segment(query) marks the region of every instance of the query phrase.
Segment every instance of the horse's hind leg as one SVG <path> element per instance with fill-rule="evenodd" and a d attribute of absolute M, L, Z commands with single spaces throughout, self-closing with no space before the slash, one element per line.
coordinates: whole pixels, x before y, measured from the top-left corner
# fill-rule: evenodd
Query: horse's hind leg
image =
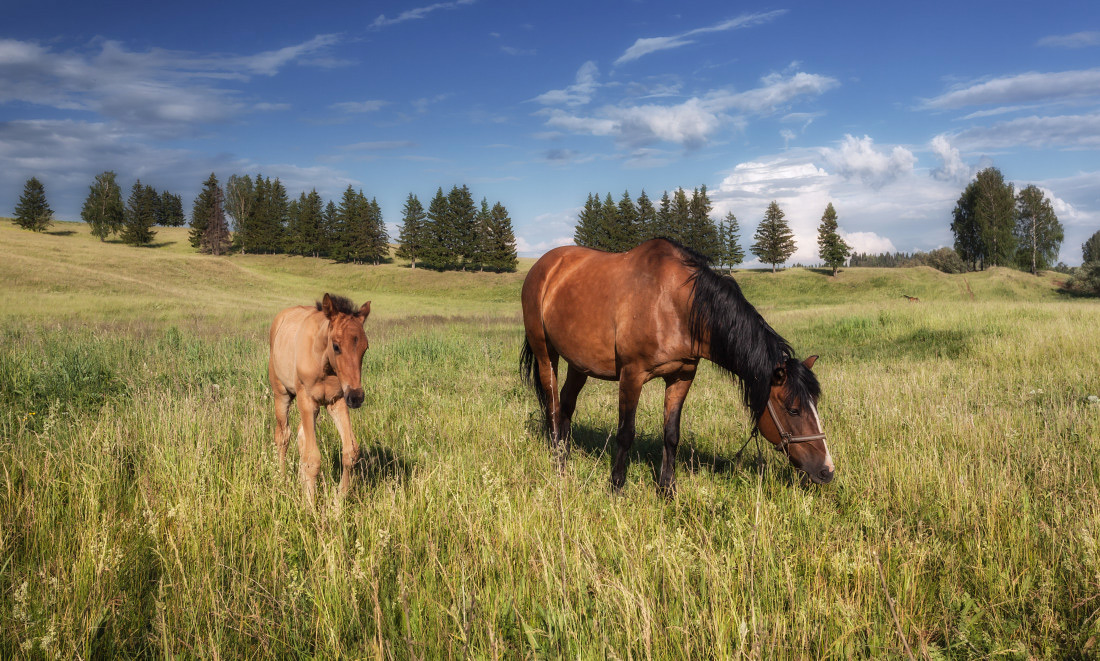
<path fill-rule="evenodd" d="M 360 447 L 356 441 L 350 420 L 347 404 L 343 398 L 340 398 L 326 407 L 336 424 L 342 443 L 342 474 L 338 493 L 342 496 L 348 492 L 351 479 L 351 472 L 360 459 Z"/>
<path fill-rule="evenodd" d="M 576 407 L 577 396 L 589 377 L 571 366 L 569 365 L 564 385 L 561 390 L 560 397 L 559 427 L 560 441 L 558 451 L 560 467 L 563 471 L 569 451 L 572 437 L 571 426 L 571 419 Z"/>

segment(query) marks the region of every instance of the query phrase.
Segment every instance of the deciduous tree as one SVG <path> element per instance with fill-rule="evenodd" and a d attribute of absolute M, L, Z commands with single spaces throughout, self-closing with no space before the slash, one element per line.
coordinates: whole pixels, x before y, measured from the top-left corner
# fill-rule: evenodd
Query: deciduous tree
<path fill-rule="evenodd" d="M 1056 259 L 1061 243 L 1064 238 L 1064 230 L 1053 209 L 1051 202 L 1037 186 L 1030 185 L 1020 190 L 1016 198 L 1016 229 L 1017 247 L 1016 262 L 1022 268 L 1029 268 L 1033 275 L 1039 270 L 1049 269 Z"/>
<path fill-rule="evenodd" d="M 91 234 L 103 241 L 109 236 L 116 234 L 121 231 L 124 220 L 124 211 L 120 188 L 116 180 L 116 174 L 112 170 L 97 174 L 81 210 L 81 217 L 91 228 Z"/>

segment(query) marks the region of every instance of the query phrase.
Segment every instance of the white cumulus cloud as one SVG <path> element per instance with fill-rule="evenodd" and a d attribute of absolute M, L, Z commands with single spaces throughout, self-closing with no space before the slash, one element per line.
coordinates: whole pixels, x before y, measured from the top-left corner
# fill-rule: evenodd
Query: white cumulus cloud
<path fill-rule="evenodd" d="M 824 148 L 822 153 L 828 163 L 838 174 L 847 179 L 857 178 L 874 188 L 879 188 L 905 174 L 911 173 L 917 159 L 908 149 L 895 145 L 888 153 L 877 149 L 869 135 L 859 139 L 847 133 L 838 149 Z"/>

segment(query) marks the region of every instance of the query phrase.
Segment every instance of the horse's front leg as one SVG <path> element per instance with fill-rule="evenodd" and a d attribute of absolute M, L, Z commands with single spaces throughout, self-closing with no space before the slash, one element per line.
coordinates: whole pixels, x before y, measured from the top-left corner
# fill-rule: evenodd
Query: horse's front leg
<path fill-rule="evenodd" d="M 351 473 L 360 458 L 360 448 L 355 438 L 351 425 L 349 411 L 345 401 L 342 397 L 326 407 L 336 424 L 342 443 L 342 474 L 338 493 L 342 496 L 346 495 L 350 487 Z"/>
<path fill-rule="evenodd" d="M 311 506 L 315 504 L 316 483 L 321 463 L 320 451 L 317 443 L 315 425 L 319 404 L 300 387 L 297 399 L 301 420 L 298 432 L 298 443 L 300 467 L 299 471 L 301 480 L 303 484 L 306 498 Z"/>
<path fill-rule="evenodd" d="M 619 423 L 616 437 L 617 445 L 617 453 L 613 463 L 611 478 L 612 487 L 617 491 L 621 489 L 625 481 L 629 455 L 635 436 L 635 417 L 641 389 L 645 382 L 645 378 L 640 375 L 628 374 L 625 369 L 620 376 L 619 389 Z"/>
<path fill-rule="evenodd" d="M 664 449 L 660 473 L 658 481 L 658 491 L 669 496 L 674 495 L 676 489 L 675 464 L 680 434 L 680 419 L 682 407 L 693 380 L 694 372 L 689 375 L 678 375 L 665 378 L 666 385 L 664 409 Z"/>

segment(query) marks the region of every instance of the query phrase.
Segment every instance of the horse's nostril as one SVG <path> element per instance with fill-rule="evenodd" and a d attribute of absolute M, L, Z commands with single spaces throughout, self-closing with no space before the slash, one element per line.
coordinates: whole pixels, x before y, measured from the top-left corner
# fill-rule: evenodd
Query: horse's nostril
<path fill-rule="evenodd" d="M 823 468 L 819 473 L 819 478 L 824 482 L 832 481 L 831 480 L 833 477 L 833 471 L 827 468 Z"/>

